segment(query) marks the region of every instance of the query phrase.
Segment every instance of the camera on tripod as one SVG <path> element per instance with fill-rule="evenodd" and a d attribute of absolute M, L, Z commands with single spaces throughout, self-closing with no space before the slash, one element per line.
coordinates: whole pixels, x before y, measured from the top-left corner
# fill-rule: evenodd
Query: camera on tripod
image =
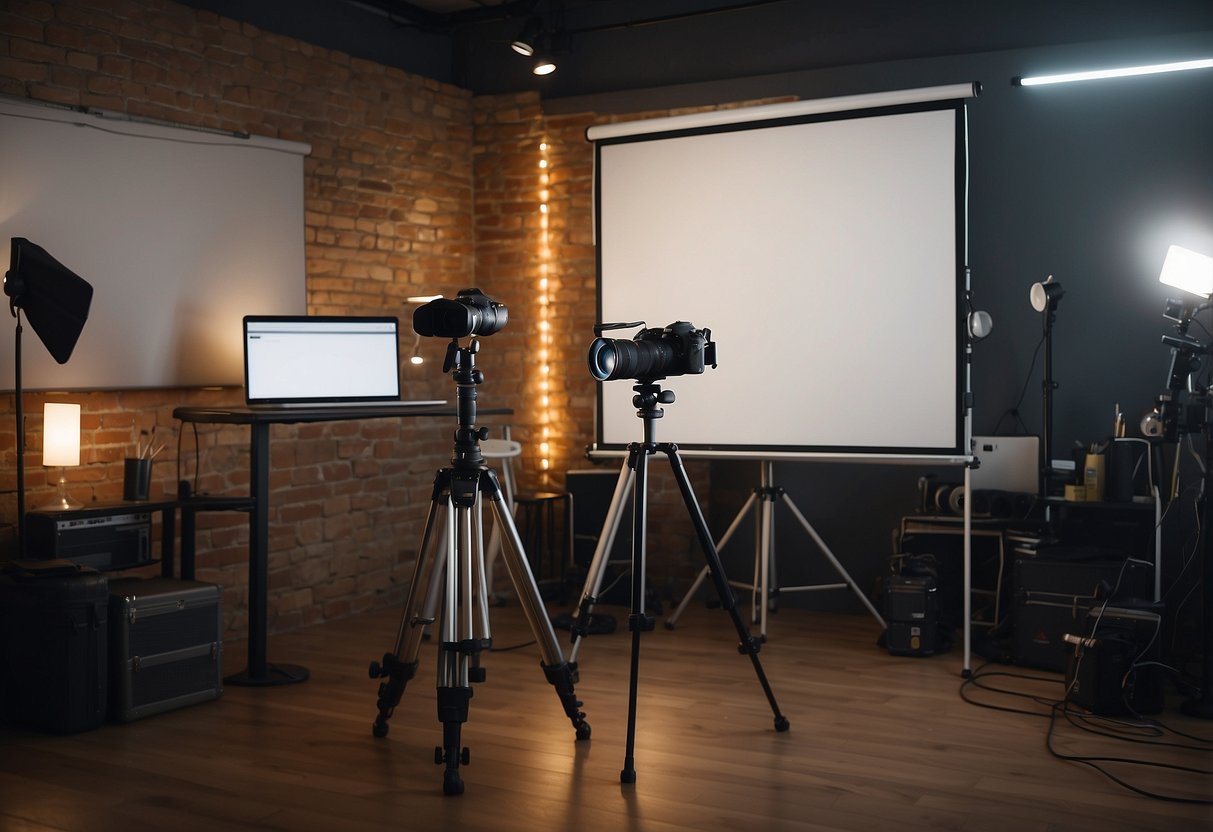
<path fill-rule="evenodd" d="M 503 329 L 508 319 L 508 310 L 505 304 L 491 300 L 477 288 L 461 289 L 453 299 L 437 298 L 417 308 L 413 315 L 413 329 L 417 334 L 427 337 L 459 338 L 471 335 L 489 336 Z"/>
<path fill-rule="evenodd" d="M 1210 353 L 1210 348 L 1187 333 L 1195 315 L 1207 307 L 1207 303 L 1194 307 L 1182 301 L 1168 298 L 1165 303 L 1163 317 L 1176 323 L 1176 334 L 1162 336 L 1162 342 L 1171 348 L 1171 362 L 1168 372 L 1167 390 L 1157 397 L 1153 408 L 1141 421 L 1141 431 L 1147 437 L 1174 441 L 1179 434 L 1199 431 L 1203 423 L 1205 398 L 1209 391 L 1193 386 L 1192 377 L 1200 369 L 1204 356 Z"/>
<path fill-rule="evenodd" d="M 689 322 L 677 321 L 663 328 L 643 328 L 631 340 L 603 338 L 600 333 L 608 330 L 644 326 L 643 322 L 597 324 L 594 329 L 597 336 L 589 347 L 588 363 L 591 374 L 598 381 L 625 379 L 648 381 L 687 374 L 702 374 L 707 364 L 716 367 L 716 346 L 709 329 L 698 330 Z"/>

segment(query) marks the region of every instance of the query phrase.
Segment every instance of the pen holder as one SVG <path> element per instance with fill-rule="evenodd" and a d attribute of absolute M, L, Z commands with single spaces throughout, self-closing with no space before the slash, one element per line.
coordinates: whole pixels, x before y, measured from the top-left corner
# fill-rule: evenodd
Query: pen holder
<path fill-rule="evenodd" d="M 124 463 L 124 482 L 123 499 L 129 501 L 147 501 L 149 493 L 152 460 L 148 458 L 125 458 Z"/>
<path fill-rule="evenodd" d="M 1087 501 L 1095 502 L 1103 501 L 1105 494 L 1105 479 L 1106 475 L 1105 464 L 1105 457 L 1101 454 L 1088 453 L 1085 458 L 1084 473 L 1084 482 Z"/>

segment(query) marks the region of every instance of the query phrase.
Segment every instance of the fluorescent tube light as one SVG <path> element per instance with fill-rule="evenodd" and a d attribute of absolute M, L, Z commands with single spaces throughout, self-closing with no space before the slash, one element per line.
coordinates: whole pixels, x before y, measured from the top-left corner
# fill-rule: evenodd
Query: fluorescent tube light
<path fill-rule="evenodd" d="M 1205 68 L 1213 68 L 1213 58 L 1188 61 L 1089 71 L 1013 78 L 1012 83 L 1018 86 L 1032 86 L 1109 78 L 1126 77 Z"/>

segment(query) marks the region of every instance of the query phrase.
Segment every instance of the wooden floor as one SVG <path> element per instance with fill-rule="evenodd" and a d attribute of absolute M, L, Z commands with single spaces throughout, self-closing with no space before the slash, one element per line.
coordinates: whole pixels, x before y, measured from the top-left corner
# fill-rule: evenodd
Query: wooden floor
<path fill-rule="evenodd" d="M 620 785 L 626 734 L 629 637 L 625 629 L 588 638 L 580 652 L 580 694 L 594 735 L 580 743 L 542 674 L 535 646 L 487 655 L 488 680 L 476 687 L 462 741 L 471 749 L 463 796 L 445 796 L 432 750 L 442 739 L 435 711 L 433 644 L 423 645 L 421 669 L 396 712 L 387 738 L 371 737 L 377 683 L 367 677 L 367 663 L 395 645 L 397 611 L 377 613 L 270 638 L 270 660 L 308 665 L 312 678 L 304 684 L 263 690 L 228 686 L 221 700 L 63 738 L 11 730 L 0 732 L 0 829 L 7 830 L 460 830 L 917 830 L 1192 830 L 1213 828 L 1213 812 L 1206 806 L 1168 802 L 1133 793 L 1086 766 L 1055 759 L 1046 748 L 1048 706 L 1030 699 L 971 688 L 984 703 L 1034 711 L 1030 716 L 980 707 L 961 699 L 961 653 L 923 659 L 897 658 L 874 646 L 878 630 L 872 618 L 784 609 L 772 617 L 761 659 L 791 731 L 778 733 L 749 661 L 736 650 L 737 638 L 726 613 L 692 605 L 671 632 L 660 625 L 642 638 L 635 785 Z M 1159 718 L 1172 728 L 1207 739 L 1203 752 L 1100 737 L 1059 722 L 1054 744 L 1068 754 L 1155 760 L 1209 771 L 1213 723 L 1185 718 L 1171 705 Z M 1210 799 L 1213 785 L 1210 775 L 1107 762 L 1116 775 L 1138 788 L 1180 797 Z M 992 685 L 1036 693 L 1044 702 L 1061 696 L 1061 677 L 997 666 L 998 672 L 1028 673 L 1045 681 L 984 677 Z M 515 606 L 494 609 L 494 642 L 499 648 L 527 642 L 531 631 Z M 243 667 L 241 644 L 229 644 L 225 661 L 229 673 Z M 1171 734 L 1167 741 L 1188 747 L 1203 744 Z"/>

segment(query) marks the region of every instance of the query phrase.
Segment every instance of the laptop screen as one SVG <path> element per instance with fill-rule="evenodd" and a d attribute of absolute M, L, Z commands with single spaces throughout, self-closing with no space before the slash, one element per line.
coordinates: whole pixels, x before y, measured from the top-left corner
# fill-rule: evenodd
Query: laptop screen
<path fill-rule="evenodd" d="M 1039 450 L 1039 438 L 1035 436 L 973 436 L 974 454 L 980 461 L 980 465 L 971 471 L 970 487 L 974 490 L 991 490 L 1031 494 L 1038 494 L 1040 469 Z"/>
<path fill-rule="evenodd" d="M 246 402 L 251 405 L 397 401 L 400 397 L 400 367 L 398 359 L 398 321 L 395 317 L 281 316 L 245 316 L 244 321 L 244 362 Z"/>

